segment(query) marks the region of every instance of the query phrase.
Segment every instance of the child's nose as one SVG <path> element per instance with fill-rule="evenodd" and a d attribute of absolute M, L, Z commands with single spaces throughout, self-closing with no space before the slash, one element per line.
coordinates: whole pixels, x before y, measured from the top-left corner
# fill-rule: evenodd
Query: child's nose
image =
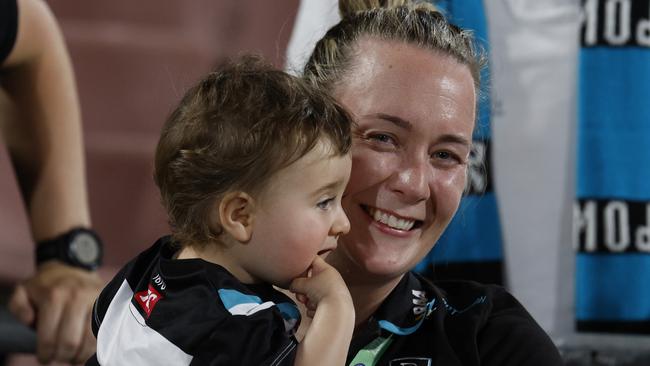
<path fill-rule="evenodd" d="M 348 218 L 340 206 L 338 209 L 337 215 L 334 222 L 332 226 L 332 236 L 336 236 L 348 233 L 350 229 L 350 222 Z"/>

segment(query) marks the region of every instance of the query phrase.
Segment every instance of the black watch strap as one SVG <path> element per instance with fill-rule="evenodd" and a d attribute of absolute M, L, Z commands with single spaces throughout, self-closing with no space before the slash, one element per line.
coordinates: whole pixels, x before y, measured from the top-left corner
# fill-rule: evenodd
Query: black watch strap
<path fill-rule="evenodd" d="M 36 262 L 37 266 L 44 262 L 52 260 L 57 260 L 69 265 L 89 270 L 94 270 L 101 265 L 103 250 L 101 240 L 93 230 L 85 228 L 74 228 L 54 238 L 44 240 L 37 243 L 36 254 Z"/>
<path fill-rule="evenodd" d="M 37 243 L 36 254 L 36 264 L 38 265 L 49 260 L 62 258 L 64 255 L 59 245 L 56 245 L 56 238 L 41 241 Z"/>

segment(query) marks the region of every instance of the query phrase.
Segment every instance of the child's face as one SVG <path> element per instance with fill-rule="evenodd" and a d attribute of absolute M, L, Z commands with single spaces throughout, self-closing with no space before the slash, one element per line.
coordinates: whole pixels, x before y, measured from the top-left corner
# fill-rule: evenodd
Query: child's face
<path fill-rule="evenodd" d="M 313 150 L 289 166 L 277 173 L 271 180 L 268 187 L 259 195 L 255 211 L 251 241 L 246 244 L 248 255 L 243 259 L 246 271 L 255 279 L 282 287 L 287 287 L 294 278 L 304 275 L 317 255 L 325 254 L 336 248 L 338 236 L 347 233 L 349 229 L 349 222 L 341 207 L 341 198 L 350 175 L 351 159 L 349 155 L 341 156 L 333 156 L 328 142 L 320 141 Z"/>

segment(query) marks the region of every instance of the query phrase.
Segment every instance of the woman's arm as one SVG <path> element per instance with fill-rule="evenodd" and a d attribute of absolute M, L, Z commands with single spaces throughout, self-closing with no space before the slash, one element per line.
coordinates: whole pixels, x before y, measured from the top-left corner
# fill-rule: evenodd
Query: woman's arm
<path fill-rule="evenodd" d="M 18 118 L 2 126 L 3 136 L 8 147 L 28 214 L 33 238 L 38 241 L 55 237 L 74 227 L 90 225 L 85 176 L 80 111 L 72 67 L 63 38 L 55 19 L 44 1 L 37 0 L 18 0 L 18 30 L 15 46 L 2 66 L 4 87 L 16 108 Z M 53 261 L 40 266 L 33 277 L 18 286 L 9 307 L 23 322 L 31 324 L 36 320 L 39 360 L 46 363 L 52 360 L 71 361 L 84 361 L 94 350 L 94 340 L 89 325 L 92 302 L 98 293 L 102 282 L 96 274 Z"/>

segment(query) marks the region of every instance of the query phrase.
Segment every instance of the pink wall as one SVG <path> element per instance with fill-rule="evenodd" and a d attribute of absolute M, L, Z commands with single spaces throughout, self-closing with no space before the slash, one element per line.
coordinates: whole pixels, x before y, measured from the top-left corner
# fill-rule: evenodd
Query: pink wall
<path fill-rule="evenodd" d="M 284 64 L 283 57 L 298 6 L 299 0 L 167 0 L 163 2 L 151 0 L 76 1 L 50 0 L 49 4 L 61 24 L 74 64 L 82 107 L 91 213 L 94 225 L 104 240 L 106 249 L 107 276 L 160 236 L 168 232 L 165 218 L 152 178 L 152 163 L 154 149 L 162 123 L 188 87 L 221 59 L 244 52 L 260 53 L 280 67 Z M 0 145 L 0 282 L 11 282 L 29 275 L 33 270 L 31 241 L 25 214 L 4 145 Z M 33 356 L 18 356 L 12 359 L 11 365 L 38 365 Z"/>
<path fill-rule="evenodd" d="M 105 242 L 108 266 L 118 267 L 167 231 L 165 219 L 152 178 L 153 153 L 161 124 L 187 88 L 221 59 L 244 52 L 260 53 L 279 66 L 283 65 L 283 57 L 298 6 L 298 0 L 193 0 L 85 1 L 52 0 L 47 2 L 57 17 L 64 33 L 74 64 L 82 108 L 86 148 L 89 194 L 93 223 Z M 24 277 L 32 271 L 32 245 L 25 216 L 3 145 L 0 155 L 0 282 Z"/>

